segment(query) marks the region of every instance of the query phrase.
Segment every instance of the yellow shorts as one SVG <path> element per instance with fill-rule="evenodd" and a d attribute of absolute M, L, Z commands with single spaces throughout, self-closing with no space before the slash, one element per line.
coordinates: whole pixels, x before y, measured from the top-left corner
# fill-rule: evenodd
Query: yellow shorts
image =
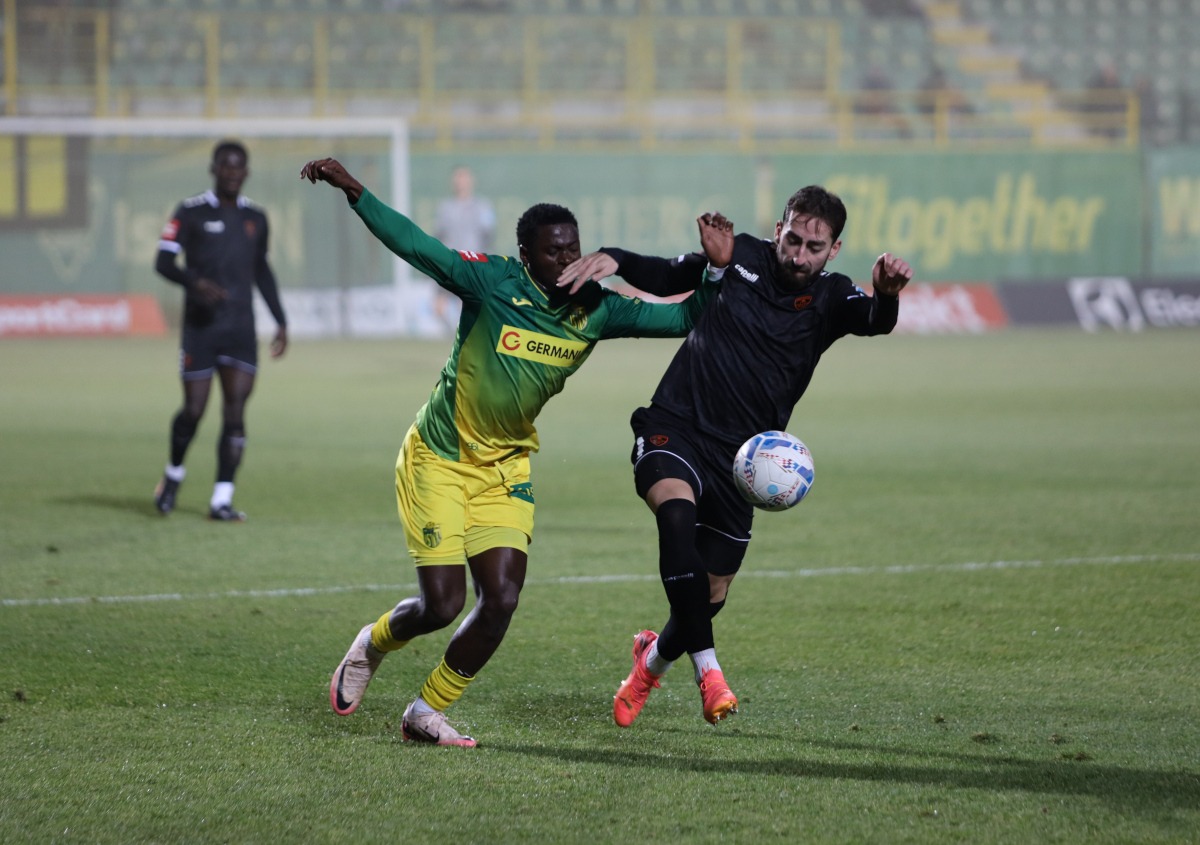
<path fill-rule="evenodd" d="M 533 531 L 534 507 L 528 452 L 522 452 L 490 466 L 478 466 L 444 459 L 428 448 L 414 424 L 408 431 L 396 465 L 396 483 L 398 510 L 404 529 L 408 551 L 418 565 L 465 564 L 467 558 L 492 548 L 507 547 L 525 550 Z"/>

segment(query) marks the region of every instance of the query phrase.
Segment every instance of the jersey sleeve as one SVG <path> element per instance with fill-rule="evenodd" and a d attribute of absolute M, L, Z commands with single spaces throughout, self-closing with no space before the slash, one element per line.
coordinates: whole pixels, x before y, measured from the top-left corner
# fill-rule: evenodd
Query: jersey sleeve
<path fill-rule="evenodd" d="M 696 253 L 687 253 L 671 259 L 652 256 L 645 256 L 622 249 L 605 247 L 600 250 L 618 262 L 617 275 L 637 289 L 653 296 L 668 297 L 696 290 L 704 281 L 704 272 L 708 262 L 704 255 Z"/>
<path fill-rule="evenodd" d="M 177 256 L 187 249 L 187 244 L 190 237 L 190 230 L 185 206 L 181 203 L 174 211 L 171 218 L 164 227 L 159 237 L 155 266 L 157 272 L 169 280 L 186 288 L 194 282 L 197 274 L 177 264 Z"/>
<path fill-rule="evenodd" d="M 423 231 L 411 220 L 388 206 L 365 189 L 358 201 L 351 206 L 375 236 L 394 253 L 446 289 L 462 297 L 479 299 L 505 271 L 501 259 L 483 254 L 453 250 Z"/>
<path fill-rule="evenodd" d="M 871 336 L 890 333 L 897 323 L 899 297 L 886 295 L 876 291 L 873 297 L 846 278 L 841 276 L 833 293 L 831 320 L 834 337 L 841 337 L 848 334 L 860 336 Z"/>
<path fill-rule="evenodd" d="M 262 232 L 256 249 L 255 281 L 278 326 L 286 327 L 286 319 L 279 296 L 276 280 L 268 261 L 269 235 L 269 225 L 265 213 L 262 217 Z"/>
<path fill-rule="evenodd" d="M 600 333 L 600 339 L 623 337 L 683 337 L 689 333 L 707 304 L 719 292 L 719 281 L 704 281 L 694 293 L 682 302 L 667 304 L 648 303 L 640 299 L 625 296 L 606 289 L 603 302 L 606 307 L 606 318 Z"/>

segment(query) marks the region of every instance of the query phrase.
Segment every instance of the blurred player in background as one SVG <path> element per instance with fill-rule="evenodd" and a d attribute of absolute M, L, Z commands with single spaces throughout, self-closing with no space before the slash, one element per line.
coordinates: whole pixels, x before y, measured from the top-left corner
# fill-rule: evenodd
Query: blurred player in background
<path fill-rule="evenodd" d="M 219 441 L 217 478 L 210 501 L 209 520 L 245 521 L 245 514 L 233 508 L 234 479 L 245 445 L 244 409 L 257 373 L 257 341 L 253 309 L 253 287 L 257 285 L 278 326 L 271 347 L 272 358 L 284 354 L 288 341 L 285 318 L 274 277 L 267 260 L 268 224 L 264 211 L 239 193 L 249 173 L 246 147 L 235 141 L 222 141 L 214 150 L 210 171 L 215 181 L 212 189 L 183 201 L 176 209 L 158 241 L 157 272 L 186 290 L 180 357 L 184 404 L 172 421 L 169 462 L 154 494 L 156 508 L 164 515 L 174 510 L 178 489 L 185 476 L 184 458 L 207 404 L 213 373 L 221 377 L 223 425 Z M 186 267 L 180 268 L 175 259 L 180 252 L 185 253 Z"/>
<path fill-rule="evenodd" d="M 402 735 L 407 739 L 449 746 L 474 746 L 476 741 L 453 728 L 443 715 L 497 650 L 508 627 L 524 582 L 534 520 L 534 497 L 528 456 L 540 447 L 534 421 L 543 406 L 582 364 L 597 341 L 614 337 L 678 337 L 687 334 L 712 289 L 706 285 L 682 305 L 654 305 L 619 295 L 591 282 L 568 294 L 554 286 L 560 274 L 581 256 L 577 221 L 567 208 L 542 203 L 527 210 L 516 226 L 521 259 L 450 249 L 374 197 L 335 160 L 325 159 L 306 163 L 301 176 L 340 188 L 371 232 L 393 252 L 464 301 L 455 345 L 431 396 L 406 435 L 396 466 L 397 500 L 408 549 L 416 564 L 420 591 L 360 630 L 331 680 L 329 697 L 334 711 L 345 716 L 355 711 L 385 654 L 452 623 L 466 603 L 466 567 L 470 568 L 477 602 L 452 638 L 443 658 L 402 716 Z"/>
<path fill-rule="evenodd" d="M 608 248 L 578 261 L 558 281 L 573 290 L 585 279 L 599 279 L 615 272 L 638 289 L 660 296 L 682 293 L 707 281 L 720 283 L 720 292 L 705 309 L 660 382 L 649 408 L 639 408 L 631 418 L 635 439 L 633 455 L 636 491 L 657 516 L 660 575 L 672 612 L 660 635 L 647 629 L 634 637 L 634 667 L 614 698 L 614 720 L 623 727 L 631 724 L 666 670 L 686 652 L 691 657 L 706 720 L 713 724 L 737 711 L 737 702 L 716 659 L 712 620 L 722 607 L 749 545 L 754 509 L 736 490 L 731 476 L 735 453 L 747 439 L 765 430 L 784 430 L 824 351 L 844 334 L 867 336 L 890 333 L 897 320 L 899 292 L 913 276 L 909 264 L 885 252 L 872 269 L 875 296 L 869 296 L 846 276 L 825 271 L 825 265 L 837 255 L 847 212 L 840 199 L 817 186 L 808 186 L 789 198 L 772 241 L 745 234 L 734 236 L 732 224 L 719 215 L 705 215 L 710 232 L 702 241 L 705 252 L 667 261 Z"/>
<path fill-rule="evenodd" d="M 471 170 L 465 166 L 457 166 L 451 174 L 452 197 L 439 203 L 436 216 L 435 238 L 451 249 L 482 254 L 487 254 L 492 250 L 496 225 L 496 217 L 492 204 L 486 199 L 475 195 L 475 179 Z M 453 332 L 456 328 L 461 311 L 461 301 L 440 287 L 435 290 L 434 310 L 439 319 Z"/>

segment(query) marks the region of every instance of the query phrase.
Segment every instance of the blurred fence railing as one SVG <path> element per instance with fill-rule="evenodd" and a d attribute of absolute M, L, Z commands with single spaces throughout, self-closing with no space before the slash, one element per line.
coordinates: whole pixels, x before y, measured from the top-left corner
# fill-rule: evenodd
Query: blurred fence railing
<path fill-rule="evenodd" d="M 985 90 L 844 90 L 844 59 L 855 47 L 843 43 L 843 21 L 836 18 L 763 18 L 650 14 L 648 3 L 632 15 L 515 15 L 226 11 L 200 12 L 177 8 L 112 9 L 38 6 L 3 0 L 2 90 L 5 113 L 87 113 L 99 115 L 331 115 L 402 114 L 409 120 L 415 142 L 445 149 L 479 144 L 539 147 L 701 145 L 746 149 L 822 145 L 974 145 L 992 143 L 1098 146 L 1137 145 L 1138 107 L 1134 92 L 1121 90 L 1049 92 L 1042 88 L 999 95 Z"/>

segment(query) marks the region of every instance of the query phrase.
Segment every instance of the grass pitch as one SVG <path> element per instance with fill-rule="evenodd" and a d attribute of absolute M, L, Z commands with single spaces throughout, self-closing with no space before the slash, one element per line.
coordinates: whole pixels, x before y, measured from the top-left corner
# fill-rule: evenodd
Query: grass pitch
<path fill-rule="evenodd" d="M 674 347 L 667 341 L 606 342 L 539 421 L 544 449 L 533 461 L 538 514 L 528 585 L 506 643 L 452 711 L 481 742 L 475 750 L 417 747 L 399 740 L 399 716 L 445 648 L 449 629 L 388 658 L 358 713 L 342 719 L 328 709 L 327 682 L 355 632 L 406 594 L 414 580 L 393 506 L 392 466 L 403 435 L 447 354 L 447 343 L 298 343 L 283 362 L 265 362 L 248 414 L 249 445 L 235 500 L 251 517 L 245 526 L 205 522 L 219 420 L 213 404 L 194 444 L 178 512 L 162 520 L 150 504 L 178 395 L 171 341 L 4 342 L 0 358 L 0 841 L 886 841 L 1195 841 L 1200 839 L 1200 529 L 1200 336 L 1179 332 L 1133 336 L 1017 332 L 986 337 L 846 339 L 830 350 L 788 427 L 813 449 L 818 474 L 812 495 L 793 513 L 759 515 L 749 557 L 716 624 L 719 653 L 743 712 L 715 729 L 704 723 L 687 661 L 669 674 L 632 729 L 610 722 L 611 695 L 628 670 L 632 634 L 665 621 L 652 518 L 632 491 L 628 413 L 647 400 Z M 38 600 L 125 596 L 121 601 L 39 604 Z"/>

